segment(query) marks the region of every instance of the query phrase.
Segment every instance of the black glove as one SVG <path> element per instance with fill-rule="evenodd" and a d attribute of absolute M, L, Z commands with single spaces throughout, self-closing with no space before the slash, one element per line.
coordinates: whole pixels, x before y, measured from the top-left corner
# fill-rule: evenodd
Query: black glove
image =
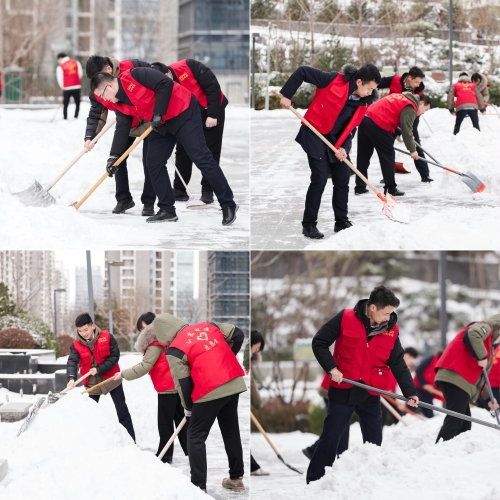
<path fill-rule="evenodd" d="M 163 124 L 162 116 L 158 114 L 154 114 L 152 120 L 151 119 L 151 124 L 154 130 L 154 131 L 159 132 L 159 129 Z"/>
<path fill-rule="evenodd" d="M 401 136 L 402 134 L 401 128 L 399 127 L 397 127 L 395 133 L 396 131 L 396 136 Z"/>
<path fill-rule="evenodd" d="M 117 166 L 113 166 L 117 159 L 117 157 L 113 156 L 112 156 L 107 160 L 106 171 L 108 174 L 111 178 L 119 167 Z"/>

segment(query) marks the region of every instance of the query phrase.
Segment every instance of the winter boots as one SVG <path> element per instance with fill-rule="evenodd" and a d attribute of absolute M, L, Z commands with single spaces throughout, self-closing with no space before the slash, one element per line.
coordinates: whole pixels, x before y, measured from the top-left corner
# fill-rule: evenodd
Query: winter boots
<path fill-rule="evenodd" d="M 222 482 L 222 486 L 227 489 L 237 492 L 246 490 L 243 483 L 242 478 L 235 479 L 225 478 Z"/>
<path fill-rule="evenodd" d="M 317 227 L 316 223 L 302 223 L 303 228 L 302 233 L 302 234 L 308 238 L 315 239 L 320 239 L 324 237 L 324 234 L 320 232 L 317 228 Z"/>
<path fill-rule="evenodd" d="M 131 198 L 123 200 L 120 200 L 112 211 L 112 213 L 116 214 L 120 214 L 125 213 L 125 211 L 135 206 L 135 203 Z"/>

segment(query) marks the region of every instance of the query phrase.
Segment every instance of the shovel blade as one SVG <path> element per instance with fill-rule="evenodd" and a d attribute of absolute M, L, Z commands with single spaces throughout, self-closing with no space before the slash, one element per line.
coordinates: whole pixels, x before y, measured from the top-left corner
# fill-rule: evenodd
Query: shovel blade
<path fill-rule="evenodd" d="M 24 205 L 28 206 L 47 207 L 55 203 L 55 199 L 43 188 L 39 182 L 35 180 L 32 186 L 25 190 L 18 193 L 12 193 L 19 198 Z"/>
<path fill-rule="evenodd" d="M 480 180 L 474 174 L 469 171 L 463 175 L 462 174 L 461 179 L 474 193 L 478 193 L 483 191 L 486 187 L 484 183 Z"/>
<path fill-rule="evenodd" d="M 395 171 L 396 173 L 405 174 L 409 174 L 410 172 L 404 167 L 404 163 L 402 162 L 395 162 Z"/>
<path fill-rule="evenodd" d="M 404 223 L 409 223 L 410 221 L 411 207 L 401 202 L 387 192 L 386 197 L 386 201 L 382 209 L 383 213 L 389 218 L 394 221 Z"/>
<path fill-rule="evenodd" d="M 211 208 L 210 205 L 206 204 L 202 201 L 193 197 L 190 197 L 188 201 L 186 203 L 186 208 L 192 210 L 199 210 Z"/>

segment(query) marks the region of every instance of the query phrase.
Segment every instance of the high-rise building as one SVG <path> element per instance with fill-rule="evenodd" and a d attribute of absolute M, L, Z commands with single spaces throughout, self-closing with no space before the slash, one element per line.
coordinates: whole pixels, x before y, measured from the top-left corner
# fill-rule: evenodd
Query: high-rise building
<path fill-rule="evenodd" d="M 193 323 L 197 321 L 198 311 L 198 307 L 197 302 L 194 297 L 194 261 L 196 252 L 192 251 L 175 251 L 175 295 L 176 299 L 175 302 L 174 315 L 184 320 L 189 323 Z"/>

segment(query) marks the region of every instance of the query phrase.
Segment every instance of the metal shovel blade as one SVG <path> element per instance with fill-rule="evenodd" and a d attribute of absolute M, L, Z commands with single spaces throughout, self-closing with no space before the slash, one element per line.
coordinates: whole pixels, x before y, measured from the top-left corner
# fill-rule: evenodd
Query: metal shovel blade
<path fill-rule="evenodd" d="M 186 208 L 192 210 L 198 210 L 211 208 L 209 204 L 206 204 L 202 201 L 191 196 L 187 202 L 186 203 Z"/>
<path fill-rule="evenodd" d="M 469 171 L 466 173 L 461 175 L 461 179 L 474 193 L 478 193 L 483 191 L 486 187 L 484 183 L 478 179 L 479 178 Z"/>
<path fill-rule="evenodd" d="M 12 193 L 16 196 L 21 200 L 24 205 L 28 206 L 47 207 L 55 203 L 56 201 L 42 186 L 39 182 L 35 180 L 34 184 L 27 189 L 23 191 L 16 193 Z"/>
<path fill-rule="evenodd" d="M 35 404 L 30 414 L 26 419 L 19 430 L 17 434 L 18 438 L 29 426 L 38 413 L 39 410 L 45 402 L 46 398 L 42 396 Z"/>
<path fill-rule="evenodd" d="M 384 204 L 382 210 L 385 215 L 392 220 L 403 223 L 409 223 L 410 221 L 411 207 L 401 202 L 391 195 L 388 192 L 385 196 L 387 201 Z"/>

